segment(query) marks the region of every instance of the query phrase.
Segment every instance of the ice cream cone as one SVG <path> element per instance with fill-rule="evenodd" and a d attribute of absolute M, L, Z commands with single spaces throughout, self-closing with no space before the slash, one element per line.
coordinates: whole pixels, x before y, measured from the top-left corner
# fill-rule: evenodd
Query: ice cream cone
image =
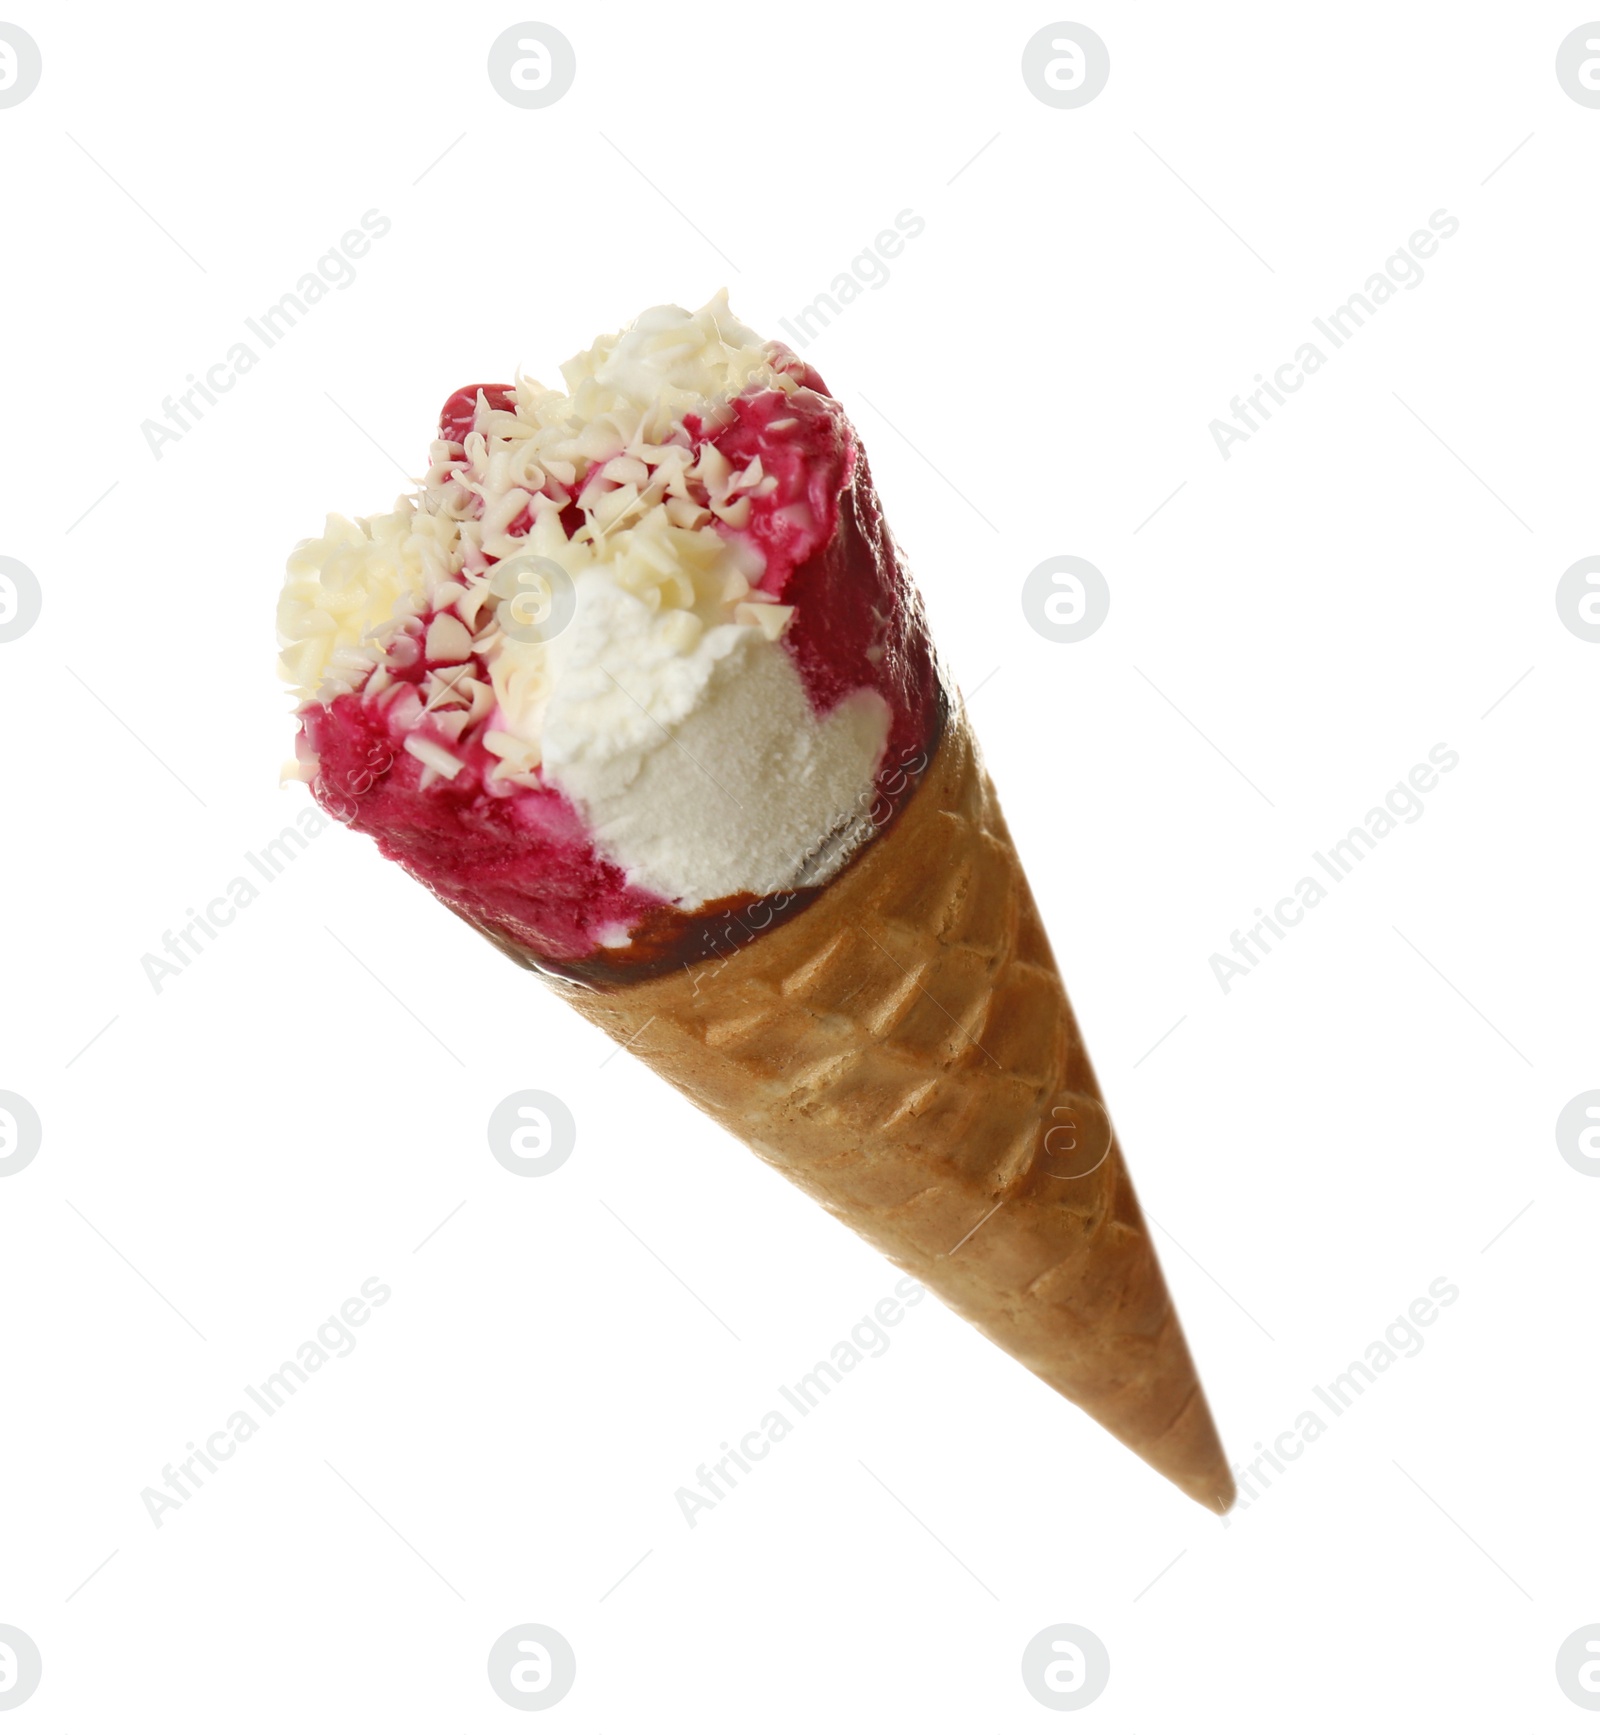
<path fill-rule="evenodd" d="M 751 939 L 748 920 L 734 927 L 727 952 L 654 979 L 600 990 L 551 976 L 556 992 L 854 1230 L 1203 1505 L 1224 1512 L 1234 1499 L 1234 1483 L 1016 850 L 963 712 L 953 711 L 928 771 L 896 820 L 800 913 Z"/>
<path fill-rule="evenodd" d="M 857 433 L 812 366 L 741 324 L 720 295 L 697 312 L 662 305 L 563 364 L 564 393 L 529 379 L 464 387 L 445 402 L 419 490 L 374 519 L 330 518 L 292 553 L 278 616 L 283 671 L 299 697 L 296 767 L 318 798 L 511 957 L 546 974 L 565 998 L 982 1331 L 1203 1504 L 1225 1511 L 1234 1486 L 1038 913 L 963 712 L 952 710 L 916 588 L 886 522 Z"/>

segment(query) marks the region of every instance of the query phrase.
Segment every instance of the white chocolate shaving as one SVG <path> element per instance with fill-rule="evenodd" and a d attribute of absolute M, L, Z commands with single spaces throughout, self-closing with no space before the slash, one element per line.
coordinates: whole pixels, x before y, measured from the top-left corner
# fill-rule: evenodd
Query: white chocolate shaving
<path fill-rule="evenodd" d="M 712 433 L 734 421 L 730 401 L 751 388 L 795 394 L 805 370 L 793 355 L 740 324 L 721 295 L 697 312 L 660 306 L 563 365 L 561 392 L 519 375 L 504 409 L 482 397 L 462 442 L 434 439 L 422 484 L 388 513 L 356 521 L 330 515 L 321 535 L 295 548 L 277 613 L 283 672 L 303 704 L 359 693 L 421 770 L 423 790 L 478 766 L 490 797 L 555 788 L 578 809 L 598 850 L 641 886 L 689 905 L 743 891 L 763 893 L 827 878 L 868 826 L 875 776 L 892 721 L 886 701 L 869 689 L 852 694 L 819 719 L 783 641 L 796 610 L 761 590 L 766 558 L 747 534 L 753 506 L 780 486 L 758 457 L 736 465 L 686 425 Z M 800 499 L 781 510 L 796 527 L 810 526 L 811 509 Z M 546 608 L 566 610 L 562 631 L 541 635 Z"/>
<path fill-rule="evenodd" d="M 710 628 L 738 623 L 774 638 L 788 619 L 739 609 L 763 563 L 758 551 L 727 535 L 748 525 L 751 497 L 777 486 L 756 458 L 736 472 L 714 445 L 703 445 L 697 460 L 683 418 L 693 411 L 710 428 L 728 419 L 727 401 L 754 384 L 792 393 L 799 368 L 787 351 L 764 342 L 729 313 L 724 292 L 697 313 L 662 306 L 563 365 L 564 394 L 519 377 L 513 410 L 492 409 L 480 395 L 476 423 L 460 449 L 436 439 L 424 484 L 387 514 L 353 521 L 330 515 L 321 537 L 300 544 L 291 556 L 278 614 L 282 672 L 301 700 L 325 702 L 363 688 L 375 698 L 386 684 L 370 680 L 378 665 L 401 671 L 417 660 L 407 628 L 433 610 L 422 648 L 429 662 L 463 663 L 475 652 L 484 656 L 503 713 L 494 732 L 507 770 L 534 752 L 551 645 L 529 637 L 478 636 L 497 627 L 489 604 L 516 593 L 516 580 L 483 582 L 485 564 L 522 555 L 555 562 L 581 589 L 584 574 L 597 570 L 664 618 L 654 642 L 663 652 L 687 656 Z M 581 475 L 584 522 L 570 536 L 559 517 Z M 430 675 L 426 699 L 430 710 L 445 702 Z"/>
<path fill-rule="evenodd" d="M 403 748 L 426 767 L 436 772 L 443 778 L 452 779 L 465 768 L 464 763 L 435 741 L 418 734 L 412 734 L 405 739 Z"/>

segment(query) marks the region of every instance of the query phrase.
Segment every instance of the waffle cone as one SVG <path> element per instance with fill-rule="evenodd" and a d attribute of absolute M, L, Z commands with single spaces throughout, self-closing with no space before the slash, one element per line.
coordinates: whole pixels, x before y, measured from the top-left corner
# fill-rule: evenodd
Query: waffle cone
<path fill-rule="evenodd" d="M 832 1213 L 1197 1501 L 1222 1512 L 1233 1502 L 1234 1483 L 1029 886 L 965 716 L 956 708 L 924 778 L 895 821 L 800 913 L 725 954 L 654 979 L 602 991 L 552 979 L 557 992 Z"/>

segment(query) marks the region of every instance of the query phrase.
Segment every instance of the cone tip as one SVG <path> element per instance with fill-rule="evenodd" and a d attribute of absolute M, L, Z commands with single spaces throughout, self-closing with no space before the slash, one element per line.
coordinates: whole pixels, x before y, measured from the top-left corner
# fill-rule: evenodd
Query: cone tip
<path fill-rule="evenodd" d="M 1220 1516 L 1226 1515 L 1236 1502 L 1237 1488 L 1231 1471 L 1224 1465 L 1208 1483 L 1203 1497 L 1197 1496 Z"/>

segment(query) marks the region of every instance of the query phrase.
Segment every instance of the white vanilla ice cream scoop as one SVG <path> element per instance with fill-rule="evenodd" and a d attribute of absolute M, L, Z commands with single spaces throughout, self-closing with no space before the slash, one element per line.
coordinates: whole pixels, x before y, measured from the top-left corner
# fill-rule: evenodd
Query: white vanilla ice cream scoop
<path fill-rule="evenodd" d="M 823 885 L 892 817 L 939 733 L 943 700 L 916 597 L 885 524 L 853 429 L 812 368 L 735 320 L 721 295 L 698 312 L 656 307 L 563 366 L 564 393 L 530 380 L 465 388 L 447 401 L 421 486 L 387 514 L 353 521 L 336 516 L 291 555 L 278 613 L 282 671 L 299 700 L 298 774 L 331 813 L 363 832 L 478 927 L 555 967 L 615 974 L 668 968 L 703 945 L 707 915 Z"/>

